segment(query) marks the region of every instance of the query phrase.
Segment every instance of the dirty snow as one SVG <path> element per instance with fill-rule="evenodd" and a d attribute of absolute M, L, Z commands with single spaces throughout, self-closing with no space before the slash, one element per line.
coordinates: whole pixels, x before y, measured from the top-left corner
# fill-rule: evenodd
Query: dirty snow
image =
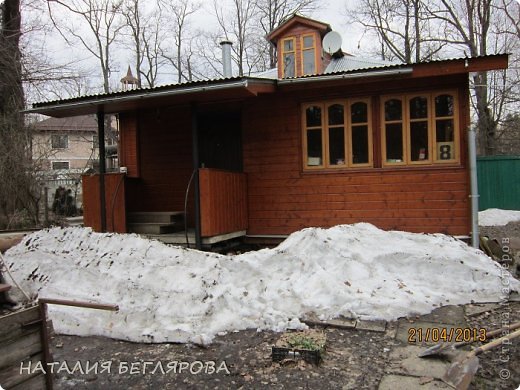
<path fill-rule="evenodd" d="M 508 210 L 496 209 L 492 208 L 478 213 L 478 220 L 480 226 L 504 226 L 511 222 L 520 221 L 520 211 L 512 210 Z"/>
<path fill-rule="evenodd" d="M 100 335 L 139 342 L 187 342 L 208 343 L 218 333 L 249 328 L 280 330 L 305 327 L 298 319 L 312 312 L 324 320 L 341 315 L 360 318 L 393 320 L 406 315 L 427 313 L 441 305 L 496 301 L 503 299 L 502 283 L 512 290 L 520 290 L 520 283 L 507 273 L 501 276 L 501 268 L 482 253 L 457 240 L 440 234 L 430 235 L 381 230 L 368 223 L 341 225 L 329 229 L 309 228 L 295 233 L 277 247 L 235 256 L 226 256 L 169 246 L 133 235 L 103 234 L 94 233 L 88 228 L 56 228 L 38 232 L 26 237 L 22 243 L 7 252 L 6 259 L 24 289 L 41 297 L 74 299 L 119 304 L 119 313 L 49 305 L 49 312 L 58 333 L 82 335 Z"/>

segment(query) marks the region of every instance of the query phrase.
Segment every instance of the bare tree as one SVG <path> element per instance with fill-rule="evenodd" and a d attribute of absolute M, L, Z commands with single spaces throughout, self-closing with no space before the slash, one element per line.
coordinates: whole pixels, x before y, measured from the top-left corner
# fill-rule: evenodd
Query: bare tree
<path fill-rule="evenodd" d="M 257 0 L 256 5 L 258 9 L 259 21 L 261 28 L 265 36 L 266 36 L 290 16 L 296 13 L 303 15 L 309 15 L 318 7 L 318 1 L 314 0 Z M 274 46 L 268 42 L 266 42 L 269 59 L 269 68 L 275 68 L 277 60 L 276 55 L 276 50 Z"/>
<path fill-rule="evenodd" d="M 375 33 L 380 43 L 378 48 L 379 54 L 383 60 L 397 60 L 407 63 L 417 62 L 434 58 L 446 44 L 432 37 L 432 27 L 430 18 L 426 17 L 423 2 L 419 0 L 361 0 L 351 14 L 351 20 L 358 23 L 364 27 L 366 31 Z"/>
<path fill-rule="evenodd" d="M 173 67 L 177 74 L 177 81 L 179 82 L 191 80 L 189 68 L 191 68 L 189 60 L 192 56 L 191 45 L 187 44 L 193 37 L 190 28 L 190 18 L 201 8 L 201 3 L 191 0 L 179 0 L 173 1 L 167 0 L 163 0 L 162 4 L 165 14 L 168 15 L 167 22 L 172 39 L 171 43 L 167 40 L 167 45 L 173 48 L 173 52 L 166 49 L 163 50 L 163 56 Z"/>
<path fill-rule="evenodd" d="M 113 59 L 111 50 L 123 27 L 121 15 L 122 0 L 69 0 L 65 1 L 57 0 L 48 0 L 47 4 L 50 15 L 54 24 L 66 42 L 71 46 L 75 45 L 74 41 L 79 42 L 82 46 L 86 50 L 98 60 L 103 81 L 103 89 L 105 93 L 110 92 L 110 76 L 112 68 Z M 91 40 L 87 39 L 83 31 L 74 23 L 79 19 L 83 22 L 83 26 L 90 32 Z M 56 11 L 59 9 L 66 11 L 67 19 L 58 20 Z"/>
<path fill-rule="evenodd" d="M 154 87 L 156 83 L 158 75 L 160 69 L 165 63 L 162 53 L 163 49 L 162 47 L 167 35 L 165 31 L 166 19 L 162 10 L 161 4 L 160 0 L 149 1 L 135 0 L 124 0 L 122 11 L 126 21 L 126 29 L 129 33 L 130 41 L 130 45 L 135 57 L 135 67 L 138 80 L 138 87 L 142 86 L 143 78 L 146 82 L 148 87 Z"/>

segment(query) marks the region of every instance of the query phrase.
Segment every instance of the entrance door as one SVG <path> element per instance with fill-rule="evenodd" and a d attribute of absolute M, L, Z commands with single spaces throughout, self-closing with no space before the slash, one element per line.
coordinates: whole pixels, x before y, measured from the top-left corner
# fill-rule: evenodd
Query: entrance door
<path fill-rule="evenodd" d="M 214 113 L 200 114 L 198 120 L 198 125 L 199 131 L 198 135 L 199 151 L 199 160 L 202 167 L 219 169 L 236 172 L 241 172 L 243 168 L 242 163 L 242 158 L 241 121 L 240 114 L 236 112 L 230 113 Z"/>

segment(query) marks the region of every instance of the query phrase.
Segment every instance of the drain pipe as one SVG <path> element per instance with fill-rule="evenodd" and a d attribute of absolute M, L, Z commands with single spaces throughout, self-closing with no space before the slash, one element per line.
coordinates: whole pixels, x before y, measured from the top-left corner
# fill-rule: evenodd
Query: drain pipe
<path fill-rule="evenodd" d="M 479 196 L 478 191 L 477 165 L 476 150 L 476 133 L 475 129 L 470 127 L 468 130 L 468 147 L 469 155 L 470 177 L 471 193 L 470 191 L 471 205 L 471 220 L 472 224 L 471 241 L 474 248 L 479 248 L 479 237 L 478 214 L 478 200 Z"/>

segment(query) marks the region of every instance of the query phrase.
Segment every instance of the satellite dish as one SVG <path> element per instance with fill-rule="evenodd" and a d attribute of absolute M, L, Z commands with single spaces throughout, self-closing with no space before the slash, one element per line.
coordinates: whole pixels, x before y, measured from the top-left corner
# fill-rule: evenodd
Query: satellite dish
<path fill-rule="evenodd" d="M 334 31 L 329 31 L 325 36 L 322 41 L 323 49 L 328 54 L 332 55 L 336 53 L 341 50 L 342 40 L 341 36 L 338 32 Z"/>

